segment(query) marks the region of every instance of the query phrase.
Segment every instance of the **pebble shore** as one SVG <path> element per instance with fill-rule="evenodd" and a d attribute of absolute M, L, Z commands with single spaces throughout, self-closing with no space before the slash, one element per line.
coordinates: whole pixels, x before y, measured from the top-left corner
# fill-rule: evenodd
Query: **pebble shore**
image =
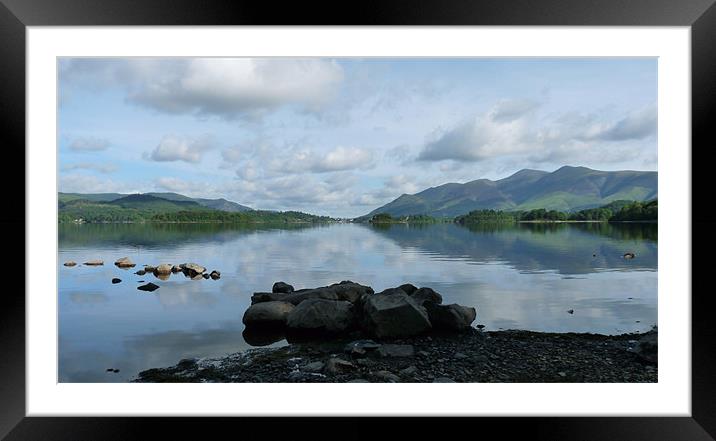
<path fill-rule="evenodd" d="M 294 343 L 280 348 L 257 348 L 220 358 L 184 359 L 174 366 L 141 371 L 133 382 L 389 382 L 414 383 L 437 382 L 471 382 L 570 383 L 599 382 L 614 383 L 658 381 L 658 370 L 654 357 L 641 357 L 635 349 L 640 339 L 650 334 L 626 334 L 613 336 L 596 334 L 548 333 L 521 331 L 482 331 L 472 328 L 466 332 L 458 334 L 432 334 L 394 340 L 339 340 L 327 342 Z"/>

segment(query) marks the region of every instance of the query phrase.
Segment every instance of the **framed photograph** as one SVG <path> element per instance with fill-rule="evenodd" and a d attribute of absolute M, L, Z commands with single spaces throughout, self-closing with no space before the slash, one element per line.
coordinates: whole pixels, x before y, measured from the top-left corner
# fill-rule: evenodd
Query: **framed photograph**
<path fill-rule="evenodd" d="M 3 434 L 13 439 L 44 437 L 91 440 L 108 433 L 120 440 L 137 435 L 136 421 L 106 417 L 213 416 L 274 417 L 474 416 L 497 429 L 508 416 L 533 433 L 536 429 L 548 439 L 713 439 L 713 328 L 707 296 L 692 279 L 692 236 L 710 245 L 712 217 L 697 214 L 708 184 L 694 179 L 700 145 L 710 141 L 716 62 L 710 51 L 716 32 L 716 8 L 709 2 L 646 1 L 638 5 L 545 2 L 506 10 L 503 5 L 427 4 L 409 11 L 398 1 L 319 23 L 303 14 L 217 3 L 198 12 L 189 2 L 166 9 L 159 2 L 135 8 L 118 2 L 96 4 L 6 1 L 2 10 L 4 127 L 8 145 L 26 145 L 26 224 L 8 217 L 7 226 L 25 231 L 26 263 L 25 296 L 6 299 L 1 339 L 8 355 L 2 364 Z M 332 418 L 339 431 L 357 423 Z M 142 424 L 173 424 L 142 417 Z"/>

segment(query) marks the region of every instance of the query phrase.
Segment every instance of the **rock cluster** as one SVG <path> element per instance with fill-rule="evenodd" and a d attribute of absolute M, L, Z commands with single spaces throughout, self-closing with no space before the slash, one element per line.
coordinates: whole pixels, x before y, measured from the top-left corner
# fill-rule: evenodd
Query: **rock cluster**
<path fill-rule="evenodd" d="M 284 329 L 288 333 L 307 335 L 345 335 L 351 333 L 365 334 L 379 338 L 399 338 L 419 335 L 431 330 L 460 331 L 468 330 L 476 317 L 476 309 L 455 304 L 442 305 L 442 296 L 430 288 L 417 288 L 409 283 L 377 293 L 370 287 L 350 281 L 343 281 L 332 285 L 317 288 L 296 290 L 289 284 L 278 282 L 273 285 L 272 292 L 256 292 L 251 298 L 251 306 L 244 312 L 243 321 L 250 333 L 254 329 Z"/>

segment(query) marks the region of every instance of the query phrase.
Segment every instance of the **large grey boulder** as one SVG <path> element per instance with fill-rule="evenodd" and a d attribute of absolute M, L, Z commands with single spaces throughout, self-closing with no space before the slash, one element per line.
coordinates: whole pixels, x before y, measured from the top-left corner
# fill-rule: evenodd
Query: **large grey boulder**
<path fill-rule="evenodd" d="M 321 331 L 331 333 L 339 333 L 347 331 L 353 328 L 355 324 L 355 317 L 353 304 L 346 301 L 329 300 L 317 298 L 312 298 L 299 303 L 296 307 L 292 309 L 288 315 L 286 324 L 290 330 L 299 331 Z M 262 304 L 260 303 L 253 306 L 258 306 Z"/>
<path fill-rule="evenodd" d="M 272 292 L 274 293 L 255 293 L 252 297 L 252 304 L 262 302 L 279 300 L 289 302 L 297 305 L 302 302 L 309 299 L 322 299 L 338 301 L 347 301 L 353 303 L 358 302 L 363 295 L 372 294 L 373 291 L 371 287 L 362 285 L 349 281 L 344 281 L 340 283 L 313 289 L 305 289 L 294 291 L 290 293 Z"/>
<path fill-rule="evenodd" d="M 366 298 L 363 308 L 364 324 L 368 331 L 380 338 L 389 337 L 403 337 L 417 335 L 429 330 L 431 326 L 426 310 L 408 295 L 402 292 L 385 295 L 373 295 Z"/>
<path fill-rule="evenodd" d="M 272 288 L 272 293 L 290 293 L 294 291 L 294 287 L 293 286 L 281 281 L 274 283 L 273 287 Z"/>
<path fill-rule="evenodd" d="M 476 309 L 472 307 L 467 307 L 455 304 L 445 305 L 441 305 L 430 302 L 425 302 L 424 306 L 427 311 L 430 321 L 434 329 L 457 331 L 462 331 L 468 329 L 476 317 Z"/>
<path fill-rule="evenodd" d="M 427 287 L 422 288 L 418 289 L 413 292 L 409 294 L 415 301 L 421 305 L 423 305 L 427 302 L 429 302 L 437 304 L 441 304 L 443 300 L 441 295 L 432 289 Z"/>
<path fill-rule="evenodd" d="M 398 288 L 405 292 L 407 294 L 412 296 L 412 294 L 419 288 L 409 283 L 407 283 L 399 286 Z"/>
<path fill-rule="evenodd" d="M 286 302 L 274 301 L 264 302 L 252 305 L 245 311 L 242 321 L 247 326 L 284 326 L 290 313 L 294 308 L 293 304 Z"/>

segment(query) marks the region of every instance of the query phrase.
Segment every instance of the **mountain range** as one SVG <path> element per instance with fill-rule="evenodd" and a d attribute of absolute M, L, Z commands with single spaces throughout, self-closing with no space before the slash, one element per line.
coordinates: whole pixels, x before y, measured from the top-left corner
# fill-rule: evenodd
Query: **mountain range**
<path fill-rule="evenodd" d="M 175 211 L 210 208 L 216 210 L 231 212 L 239 212 L 252 211 L 252 208 L 222 198 L 218 199 L 192 198 L 176 193 L 167 192 L 163 193 L 126 194 L 114 193 L 96 193 L 92 194 L 72 193 L 59 193 L 58 197 L 60 208 L 81 204 L 94 203 L 108 204 L 124 208 L 147 208 L 157 211 Z"/>
<path fill-rule="evenodd" d="M 400 216 L 424 214 L 439 217 L 453 217 L 480 209 L 493 209 L 509 211 L 528 210 L 541 208 L 569 212 L 602 206 L 617 200 L 629 200 L 642 201 L 657 198 L 658 174 L 654 171 L 601 171 L 583 167 L 564 166 L 553 172 L 524 169 L 508 177 L 498 180 L 480 179 L 464 183 L 449 183 L 427 189 L 415 194 L 404 194 L 391 202 L 370 212 L 361 218 L 369 217 L 379 213 L 387 213 L 393 216 Z"/>

